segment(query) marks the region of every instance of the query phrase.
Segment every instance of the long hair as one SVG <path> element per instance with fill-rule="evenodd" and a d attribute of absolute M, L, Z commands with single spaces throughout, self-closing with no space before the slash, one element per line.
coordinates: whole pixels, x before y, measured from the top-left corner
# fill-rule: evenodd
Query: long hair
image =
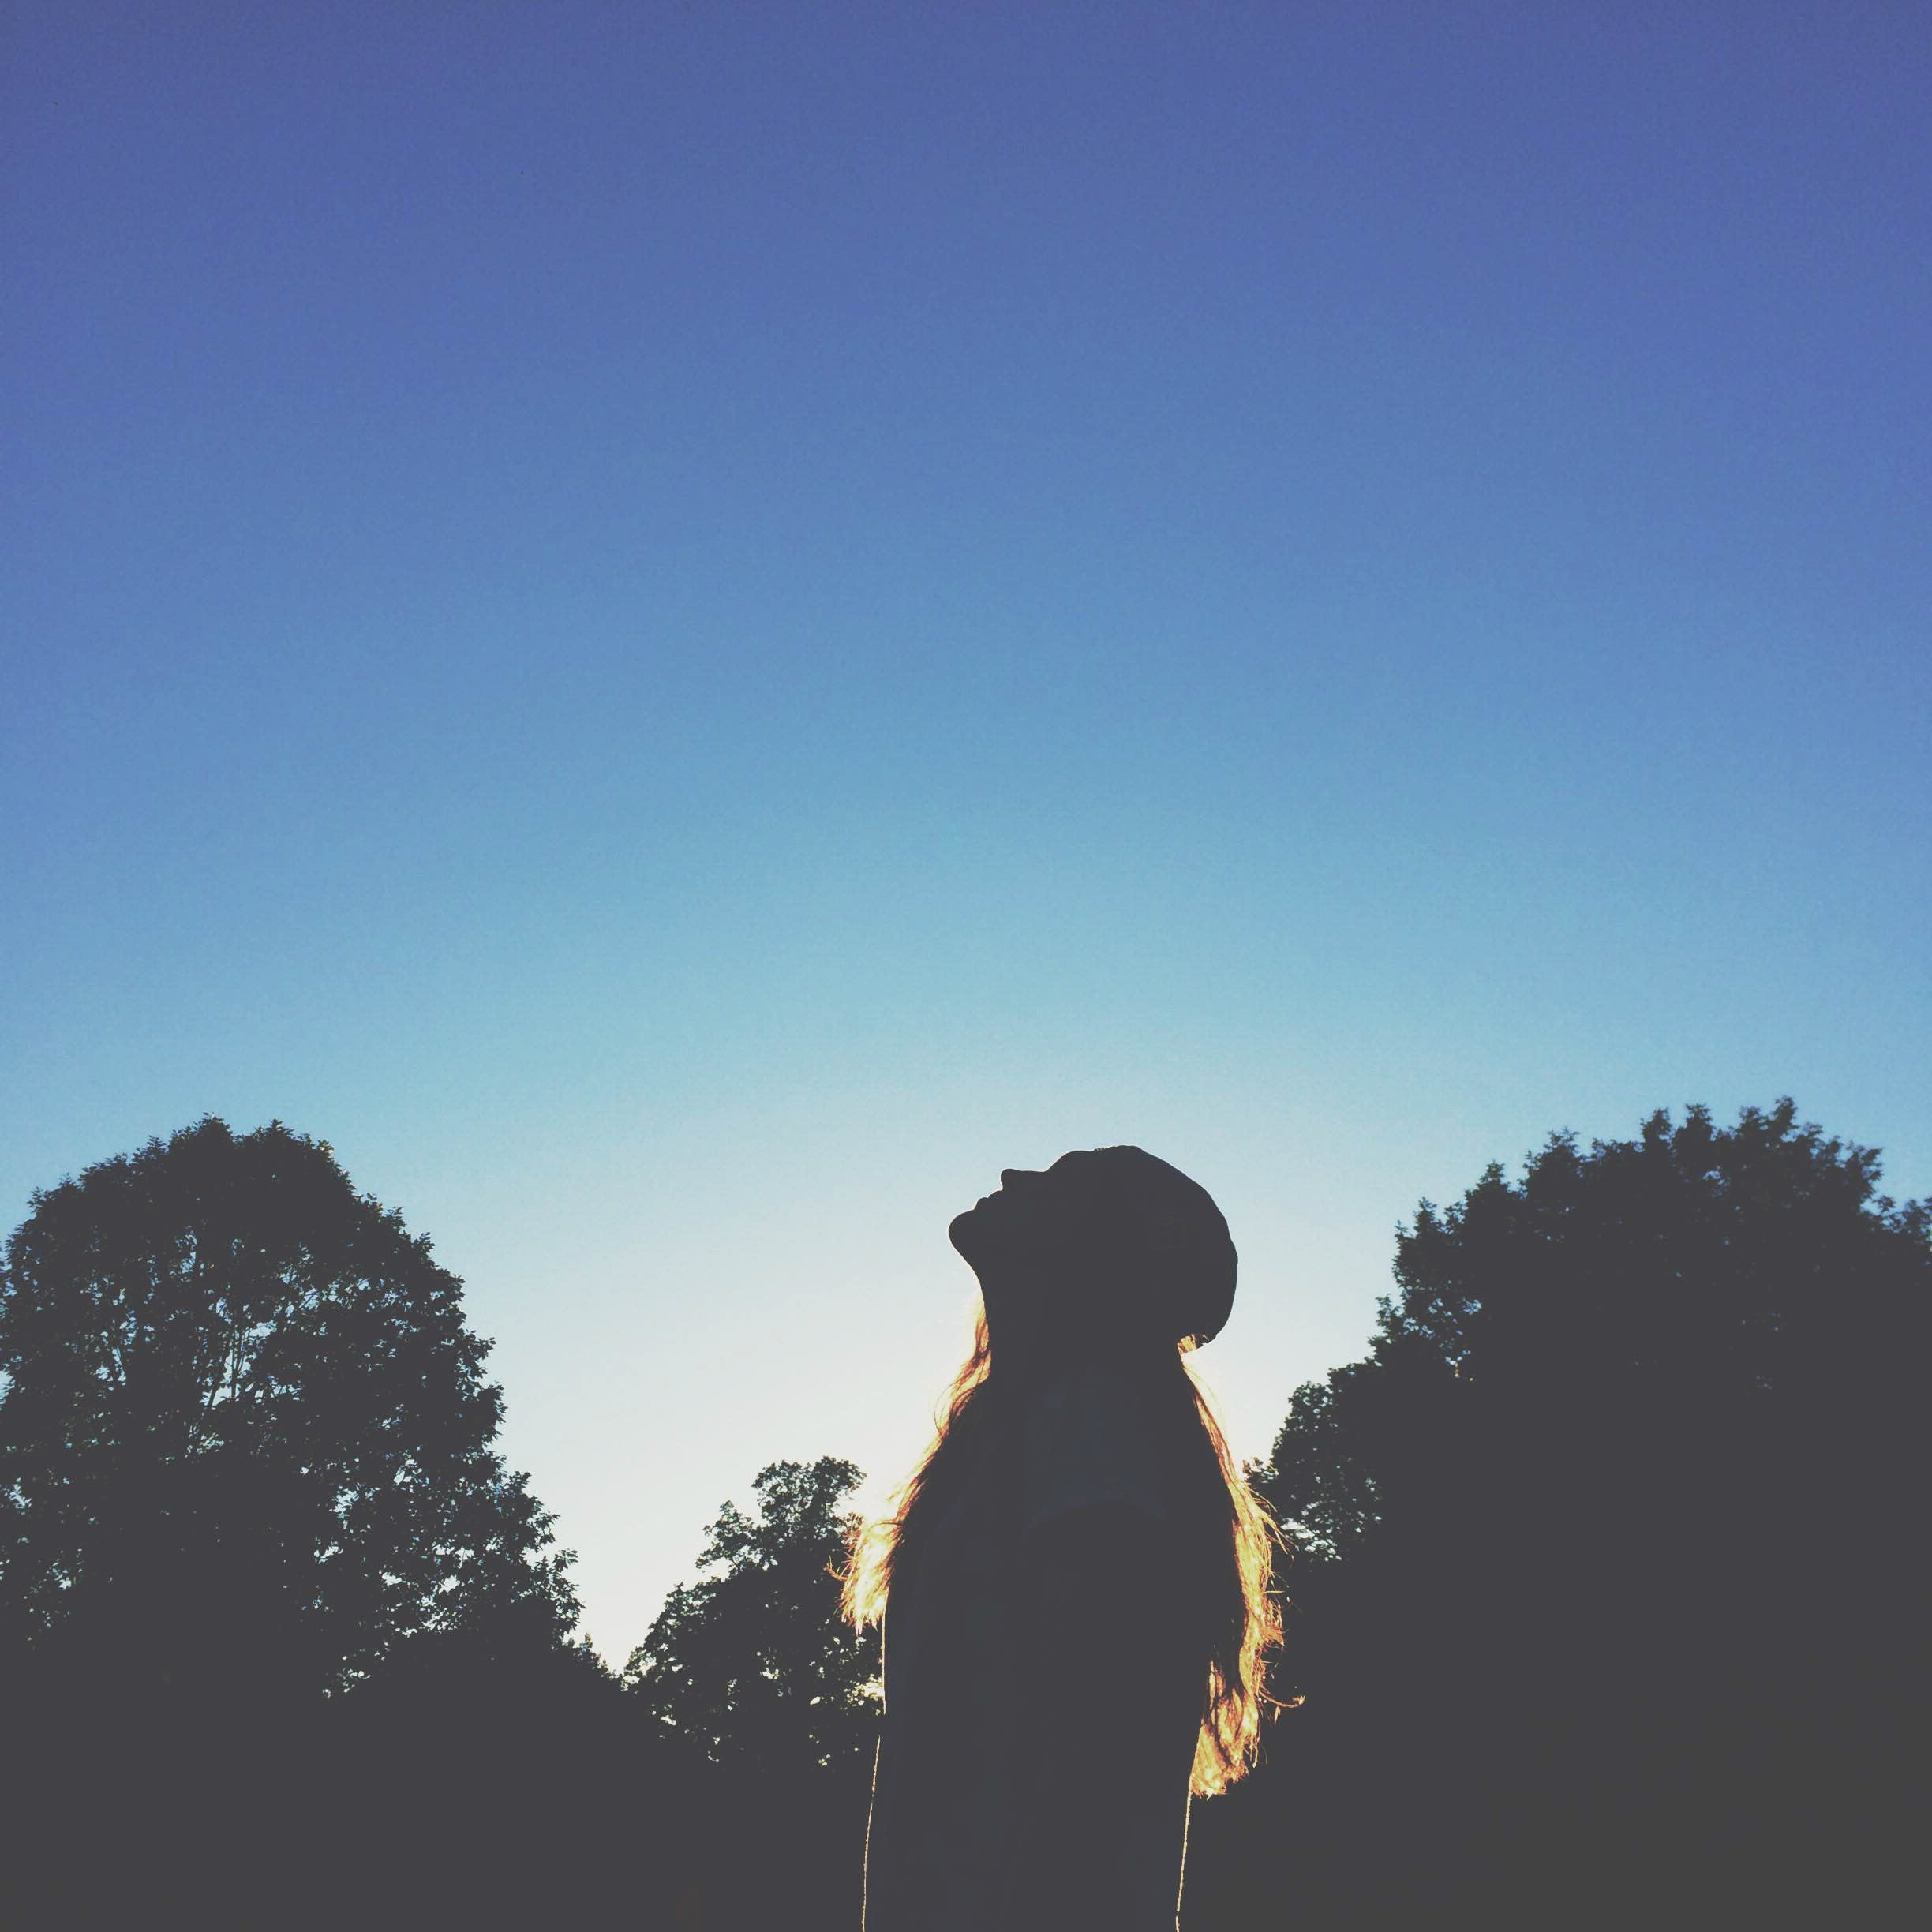
<path fill-rule="evenodd" d="M 1272 1585 L 1275 1552 L 1283 1544 L 1267 1503 L 1255 1493 L 1231 1455 L 1211 1399 L 1178 1344 L 1163 1360 L 1159 1380 L 1177 1426 L 1169 1438 L 1222 1503 L 1214 1512 L 1213 1553 L 1199 1582 L 1205 1597 L 1202 1714 L 1189 1789 L 1202 1798 L 1222 1793 L 1244 1776 L 1258 1759 L 1264 1704 L 1287 1707 L 1265 1690 L 1266 1653 L 1282 1642 L 1281 1612 Z M 883 1515 L 855 1527 L 841 1579 L 842 1614 L 856 1630 L 883 1619 L 894 1574 L 980 1439 L 999 1422 L 999 1407 L 990 1369 L 990 1331 L 982 1303 L 975 1312 L 973 1347 L 935 1410 L 937 1432 L 912 1474 L 893 1492 Z"/>

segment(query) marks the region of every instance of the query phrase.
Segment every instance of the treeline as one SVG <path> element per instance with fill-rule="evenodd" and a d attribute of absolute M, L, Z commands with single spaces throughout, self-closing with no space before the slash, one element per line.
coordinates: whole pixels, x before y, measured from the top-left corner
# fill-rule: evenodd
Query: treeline
<path fill-rule="evenodd" d="M 275 1126 L 241 1137 L 213 1118 L 36 1196 L 0 1271 L 0 1713 L 5 1713 L 0 1902 L 22 1926 L 192 1923 L 200 1926 L 856 1927 L 878 1650 L 839 1623 L 835 1581 L 859 1472 L 837 1459 L 773 1465 L 711 1524 L 696 1582 L 677 1589 L 620 1673 L 574 1638 L 578 1608 L 552 1520 L 493 1447 L 503 1407 L 451 1278 L 395 1216 L 356 1193 L 327 1147 Z M 1424 1204 L 1398 1236 L 1395 1282 L 1366 1357 L 1294 1392 L 1269 1462 L 1249 1472 L 1286 1527 L 1287 1636 L 1262 1766 L 1193 1816 L 1184 1932 L 1458 1924 L 1501 1928 L 1878 1923 L 1904 1870 L 1923 1698 L 1919 1499 L 1932 1216 L 1881 1196 L 1875 1153 L 1822 1135 L 1784 1102 L 1720 1129 L 1702 1109 L 1586 1150 L 1555 1136 L 1514 1183 L 1493 1167 L 1451 1208 Z M 1042 1712 L 1042 1747 L 1078 1758 Z"/>

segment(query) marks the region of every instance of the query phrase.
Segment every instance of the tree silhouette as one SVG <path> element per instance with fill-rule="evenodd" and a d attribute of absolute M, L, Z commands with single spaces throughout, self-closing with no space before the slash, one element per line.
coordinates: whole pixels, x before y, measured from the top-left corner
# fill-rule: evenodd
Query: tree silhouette
<path fill-rule="evenodd" d="M 1297 1533 L 1289 1664 L 1309 1702 L 1282 1728 L 1271 1802 L 1293 1832 L 1302 1893 L 1372 1900 L 1387 1919 L 1457 1903 L 1497 1924 L 1621 1923 L 1634 1911 L 1683 1925 L 1799 1909 L 1855 1921 L 1853 1892 L 1876 1882 L 1896 1848 L 1904 1722 L 1919 1673 L 1909 1537 L 1923 1440 L 1919 1397 L 1932 1310 L 1932 1220 L 1878 1193 L 1878 1155 L 1799 1125 L 1789 1100 L 1717 1129 L 1704 1109 L 1651 1117 L 1637 1140 L 1592 1144 L 1554 1135 L 1515 1185 L 1496 1166 L 1446 1212 L 1425 1202 L 1398 1240 L 1395 1296 L 1384 1301 L 1369 1356 L 1297 1392 L 1273 1453 L 1269 1497 Z"/>
<path fill-rule="evenodd" d="M 327 1148 L 275 1126 L 239 1139 L 213 1119 L 37 1196 L 0 1272 L 0 1914 L 24 1923 L 401 1924 L 524 1925 L 539 1919 L 831 1929 L 856 1924 L 879 1661 L 877 1631 L 855 1637 L 837 1608 L 857 1470 L 833 1458 L 761 1470 L 750 1514 L 728 1502 L 708 1529 L 698 1581 L 675 1590 L 617 1683 L 569 1631 L 575 1606 L 546 1515 L 491 1447 L 502 1410 L 450 1277 L 393 1215 L 356 1196 Z M 1718 1129 L 1702 1108 L 1589 1148 L 1554 1135 L 1514 1182 L 1493 1166 L 1450 1208 L 1424 1203 L 1398 1238 L 1395 1282 L 1367 1356 L 1297 1391 L 1259 1485 L 1292 1533 L 1287 1655 L 1274 1690 L 1306 1697 L 1271 1731 L 1260 1772 L 1193 1815 L 1186 1932 L 1481 1923 L 1489 1930 L 1881 1923 L 1905 1885 L 1924 1675 L 1917 1543 L 1924 1362 L 1932 1335 L 1932 1212 L 1881 1195 L 1878 1155 L 1799 1125 L 1789 1101 Z"/>
<path fill-rule="evenodd" d="M 406 1637 L 511 1622 L 541 1644 L 560 1643 L 578 1613 L 565 1552 L 548 1553 L 551 1519 L 492 1446 L 502 1416 L 502 1392 L 481 1373 L 489 1346 L 464 1325 L 459 1281 L 430 1260 L 430 1243 L 353 1188 L 328 1147 L 276 1124 L 239 1138 L 213 1117 L 34 1196 L 30 1215 L 7 1245 L 0 1297 L 0 1619 L 50 1669 L 66 1658 L 122 1695 L 197 1702 L 278 1685 L 294 1692 L 339 1688 L 364 1676 Z"/>
<path fill-rule="evenodd" d="M 809 1465 L 781 1461 L 758 1472 L 752 1515 L 727 1501 L 710 1527 L 698 1567 L 715 1573 L 676 1589 L 622 1673 L 644 1757 L 683 1759 L 687 1857 L 663 1863 L 679 1874 L 678 1903 L 668 1923 L 704 1924 L 718 1932 L 782 1924 L 806 1932 L 844 1932 L 859 1920 L 867 1806 L 876 1735 L 880 1650 L 876 1630 L 856 1635 L 841 1619 L 834 1567 L 843 1563 L 854 1518 L 839 1507 L 863 1478 L 852 1463 L 826 1456 Z"/>
<path fill-rule="evenodd" d="M 837 1507 L 863 1479 L 852 1463 L 826 1456 L 808 1466 L 784 1461 L 764 1468 L 755 1478 L 756 1515 L 750 1518 L 728 1501 L 710 1526 L 698 1565 L 720 1573 L 676 1589 L 625 1667 L 624 1682 L 661 1728 L 696 1744 L 713 1762 L 780 1777 L 870 1764 L 876 1719 L 879 1657 L 876 1630 L 856 1636 L 841 1619 L 833 1566 L 843 1561 L 852 1518 Z"/>

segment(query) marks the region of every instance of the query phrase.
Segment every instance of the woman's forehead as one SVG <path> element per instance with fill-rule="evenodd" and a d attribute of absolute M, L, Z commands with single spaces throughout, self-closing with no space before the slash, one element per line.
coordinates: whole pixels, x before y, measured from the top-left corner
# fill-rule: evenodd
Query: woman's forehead
<path fill-rule="evenodd" d="M 1043 1177 L 1075 1196 L 1103 1193 L 1116 1177 L 1110 1174 L 1106 1163 L 1098 1160 L 1092 1151 L 1073 1149 L 1058 1157 L 1043 1170 Z"/>
<path fill-rule="evenodd" d="M 1070 1150 L 1054 1161 L 1048 1170 L 1065 1178 L 1084 1179 L 1102 1178 L 1118 1165 L 1106 1159 L 1100 1150 Z"/>
<path fill-rule="evenodd" d="M 1066 1178 L 1098 1182 L 1129 1182 L 1139 1185 L 1159 1179 L 1181 1178 L 1168 1165 L 1134 1146 L 1119 1146 L 1095 1149 L 1069 1151 L 1052 1163 L 1050 1170 Z"/>

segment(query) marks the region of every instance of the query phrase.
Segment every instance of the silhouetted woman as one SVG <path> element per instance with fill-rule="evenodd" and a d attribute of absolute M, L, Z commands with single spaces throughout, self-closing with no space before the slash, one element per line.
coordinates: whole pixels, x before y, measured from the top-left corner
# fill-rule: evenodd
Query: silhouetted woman
<path fill-rule="evenodd" d="M 866 1932 L 1174 1932 L 1191 1796 L 1224 1791 L 1254 1762 L 1263 1698 L 1263 1653 L 1280 1635 L 1269 1587 L 1275 1531 L 1236 1466 L 1185 1356 L 1218 1332 L 1233 1305 L 1237 1259 L 1224 1219 L 1196 1182 L 1136 1148 L 1066 1154 L 1043 1172 L 1006 1170 L 1000 1189 L 952 1222 L 949 1237 L 981 1282 L 975 1349 L 950 1389 L 938 1436 L 886 1516 L 860 1535 L 845 1581 L 845 1613 L 856 1626 L 883 1618 L 885 1705 L 866 1844 Z"/>

